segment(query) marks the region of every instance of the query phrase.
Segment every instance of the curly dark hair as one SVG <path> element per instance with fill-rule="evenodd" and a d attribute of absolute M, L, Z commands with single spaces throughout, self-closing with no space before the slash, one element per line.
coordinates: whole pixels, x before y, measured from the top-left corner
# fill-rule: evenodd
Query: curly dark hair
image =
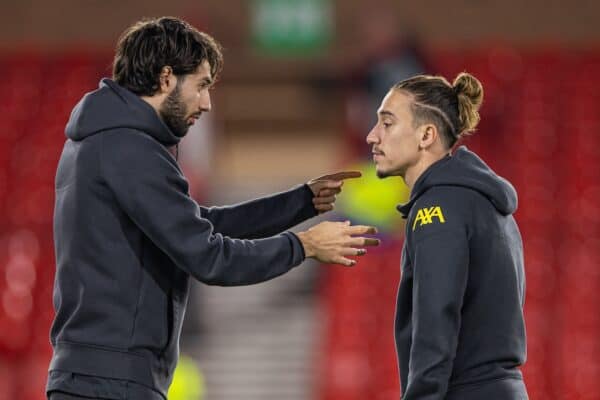
<path fill-rule="evenodd" d="M 223 58 L 220 44 L 208 34 L 199 31 L 183 20 L 173 17 L 162 17 L 139 21 L 131 26 L 121 35 L 117 44 L 115 57 L 113 63 L 113 78 L 115 82 L 138 95 L 153 96 L 160 88 L 159 77 L 163 67 L 170 66 L 176 76 L 183 76 L 194 72 L 201 63 L 206 60 L 209 64 L 214 81 L 223 67 Z"/>

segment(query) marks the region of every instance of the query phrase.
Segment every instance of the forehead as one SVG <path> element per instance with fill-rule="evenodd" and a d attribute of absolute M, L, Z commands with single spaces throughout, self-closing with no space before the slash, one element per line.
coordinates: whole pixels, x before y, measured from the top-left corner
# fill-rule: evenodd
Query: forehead
<path fill-rule="evenodd" d="M 410 115 L 410 107 L 413 100 L 412 95 L 409 94 L 401 90 L 393 89 L 388 92 L 388 93 L 384 98 L 378 111 L 380 113 L 391 112 L 394 116 L 401 117 L 405 117 Z"/>
<path fill-rule="evenodd" d="M 199 81 L 208 78 L 206 79 L 212 80 L 212 77 L 210 65 L 205 59 L 201 64 L 199 64 L 195 71 L 189 74 L 190 77 L 195 80 Z"/>

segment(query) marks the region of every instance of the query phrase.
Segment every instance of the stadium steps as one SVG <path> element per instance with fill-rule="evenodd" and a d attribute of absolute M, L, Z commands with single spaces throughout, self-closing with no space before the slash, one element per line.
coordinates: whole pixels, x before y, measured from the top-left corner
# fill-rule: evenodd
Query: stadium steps
<path fill-rule="evenodd" d="M 314 278 L 315 267 L 304 265 L 279 278 L 259 285 L 234 288 L 210 287 L 198 284 L 188 311 L 192 319 L 198 316 L 200 328 L 196 335 L 183 336 L 182 351 L 195 359 L 204 375 L 207 390 L 205 400 L 261 399 L 280 399 L 297 400 L 313 398 L 315 357 L 318 348 L 319 320 L 313 297 L 310 293 Z"/>

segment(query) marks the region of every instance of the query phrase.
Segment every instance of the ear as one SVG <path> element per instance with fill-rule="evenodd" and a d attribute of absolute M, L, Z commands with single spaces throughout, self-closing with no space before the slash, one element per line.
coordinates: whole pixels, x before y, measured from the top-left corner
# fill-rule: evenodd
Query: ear
<path fill-rule="evenodd" d="M 418 141 L 419 139 L 419 148 L 424 149 L 428 148 L 433 145 L 436 141 L 439 135 L 437 128 L 434 124 L 425 124 L 420 127 Z"/>
<path fill-rule="evenodd" d="M 177 84 L 177 77 L 173 73 L 173 69 L 169 66 L 164 66 L 161 70 L 159 79 L 160 83 L 160 93 L 170 93 Z"/>

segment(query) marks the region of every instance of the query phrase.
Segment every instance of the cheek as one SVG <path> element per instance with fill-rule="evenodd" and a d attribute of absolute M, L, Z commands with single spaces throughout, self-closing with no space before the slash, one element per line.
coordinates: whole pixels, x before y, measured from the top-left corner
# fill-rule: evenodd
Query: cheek
<path fill-rule="evenodd" d="M 398 160 L 403 159 L 410 155 L 416 147 L 414 136 L 411 131 L 404 129 L 403 130 L 399 130 L 390 135 L 389 138 L 386 154 L 389 154 L 391 159 Z"/>
<path fill-rule="evenodd" d="M 402 151 L 403 147 L 405 147 L 407 138 L 405 133 L 400 128 L 391 132 L 388 137 L 387 146 L 389 150 L 395 153 Z"/>
<path fill-rule="evenodd" d="M 197 94 L 193 93 L 192 94 L 182 97 L 183 103 L 185 104 L 186 112 L 188 112 L 194 108 L 198 101 L 198 99 Z"/>
<path fill-rule="evenodd" d="M 188 108 L 191 103 L 196 101 L 198 92 L 195 88 L 195 87 L 191 86 L 191 87 L 184 88 L 181 93 L 181 99 Z"/>

